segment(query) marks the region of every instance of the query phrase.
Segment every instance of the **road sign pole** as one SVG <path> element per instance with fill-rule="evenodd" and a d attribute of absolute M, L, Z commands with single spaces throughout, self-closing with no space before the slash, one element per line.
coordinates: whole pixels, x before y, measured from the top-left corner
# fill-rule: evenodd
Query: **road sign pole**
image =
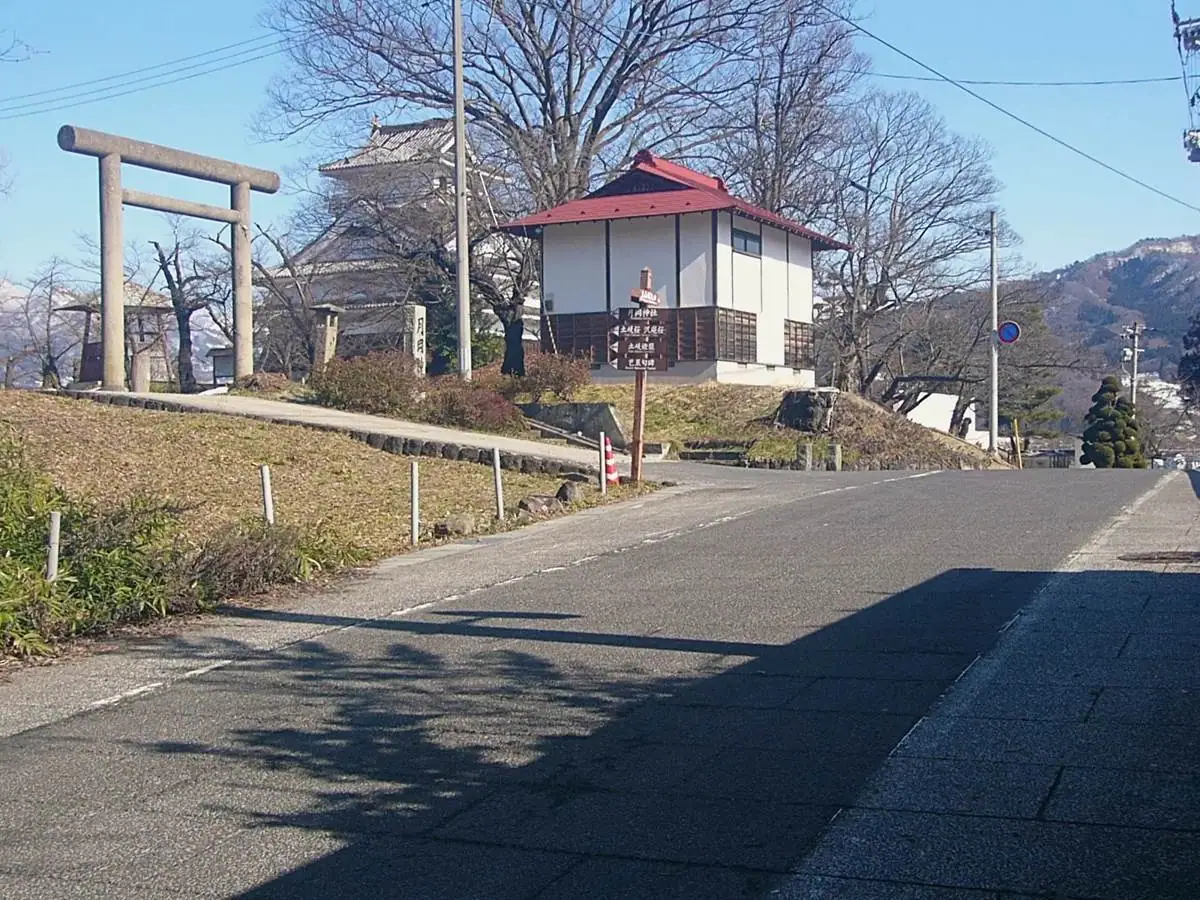
<path fill-rule="evenodd" d="M 635 371 L 634 394 L 634 411 L 633 432 L 631 444 L 631 469 L 630 478 L 633 483 L 641 482 L 642 475 L 646 386 L 646 370 L 639 369 Z M 633 298 L 639 305 L 654 299 L 651 268 L 642 268 L 641 273 L 640 286 Z"/>
<path fill-rule="evenodd" d="M 633 434 L 631 444 L 632 457 L 631 462 L 631 481 L 635 483 L 640 482 L 642 475 L 642 465 L 644 438 L 645 400 L 646 384 L 646 372 L 638 369 L 635 373 L 634 394 L 634 413 Z"/>
<path fill-rule="evenodd" d="M 999 382 L 998 368 L 999 364 L 998 267 L 998 250 L 997 217 L 994 211 L 990 214 L 990 266 L 991 310 L 990 365 L 989 439 L 988 446 L 989 454 L 995 458 L 998 454 Z"/>

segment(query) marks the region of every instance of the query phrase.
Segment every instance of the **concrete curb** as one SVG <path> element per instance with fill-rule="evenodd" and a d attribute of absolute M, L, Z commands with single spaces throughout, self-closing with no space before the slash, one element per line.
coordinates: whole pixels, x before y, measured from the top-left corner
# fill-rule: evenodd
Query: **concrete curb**
<path fill-rule="evenodd" d="M 244 413 L 203 410 L 173 401 L 144 398 L 121 393 L 62 389 L 54 393 L 66 397 L 122 407 L 192 414 L 225 415 L 342 434 L 367 444 L 373 448 L 396 455 L 433 457 L 492 466 L 493 450 L 484 440 L 470 443 L 429 441 L 400 434 L 379 432 L 304 421 L 281 416 L 263 416 Z M 599 478 L 599 468 L 547 457 L 502 451 L 500 455 L 501 467 L 506 470 L 528 474 L 562 476 L 573 474 Z"/>

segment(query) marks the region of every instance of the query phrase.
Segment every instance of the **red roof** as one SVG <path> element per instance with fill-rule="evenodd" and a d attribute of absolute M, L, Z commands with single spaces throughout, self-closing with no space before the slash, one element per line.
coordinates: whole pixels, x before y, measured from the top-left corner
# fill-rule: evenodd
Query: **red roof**
<path fill-rule="evenodd" d="M 720 210 L 735 211 L 740 215 L 810 239 L 814 250 L 851 249 L 848 245 L 812 230 L 796 222 L 731 195 L 722 180 L 655 156 L 647 151 L 640 151 L 629 171 L 586 197 L 500 225 L 499 230 L 528 236 L 535 233 L 543 226 L 669 215 Z"/>

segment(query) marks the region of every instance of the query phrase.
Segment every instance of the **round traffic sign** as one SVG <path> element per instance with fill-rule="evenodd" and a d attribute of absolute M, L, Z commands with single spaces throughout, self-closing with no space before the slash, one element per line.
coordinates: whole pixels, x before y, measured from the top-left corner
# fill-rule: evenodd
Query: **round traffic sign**
<path fill-rule="evenodd" d="M 999 325 L 998 332 L 998 338 L 1001 343 L 1006 344 L 1011 344 L 1016 342 L 1020 336 L 1020 326 L 1015 322 L 1011 321 L 1007 321 Z"/>

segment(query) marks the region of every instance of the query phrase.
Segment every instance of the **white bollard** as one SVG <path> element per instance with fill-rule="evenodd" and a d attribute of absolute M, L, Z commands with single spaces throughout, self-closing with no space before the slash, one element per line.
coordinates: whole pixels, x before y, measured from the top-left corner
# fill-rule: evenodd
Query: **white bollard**
<path fill-rule="evenodd" d="M 410 483 L 411 505 L 410 516 L 411 544 L 414 548 L 418 546 L 419 540 L 419 480 L 418 463 L 414 458 L 411 462 L 411 478 Z"/>
<path fill-rule="evenodd" d="M 498 448 L 493 448 L 493 467 L 496 509 L 497 519 L 503 522 L 505 515 L 503 485 L 502 481 L 500 452 Z"/>
<path fill-rule="evenodd" d="M 275 526 L 275 517 L 272 486 L 269 465 L 263 464 L 260 468 L 264 517 L 265 522 L 269 526 Z"/>
<path fill-rule="evenodd" d="M 56 580 L 58 572 L 60 539 L 61 515 L 59 511 L 51 511 L 50 516 L 46 576 L 48 583 Z"/>
<path fill-rule="evenodd" d="M 607 476 L 607 470 L 606 447 L 605 434 L 602 430 L 599 434 L 599 473 L 600 491 L 602 496 L 607 494 L 608 485 Z"/>

